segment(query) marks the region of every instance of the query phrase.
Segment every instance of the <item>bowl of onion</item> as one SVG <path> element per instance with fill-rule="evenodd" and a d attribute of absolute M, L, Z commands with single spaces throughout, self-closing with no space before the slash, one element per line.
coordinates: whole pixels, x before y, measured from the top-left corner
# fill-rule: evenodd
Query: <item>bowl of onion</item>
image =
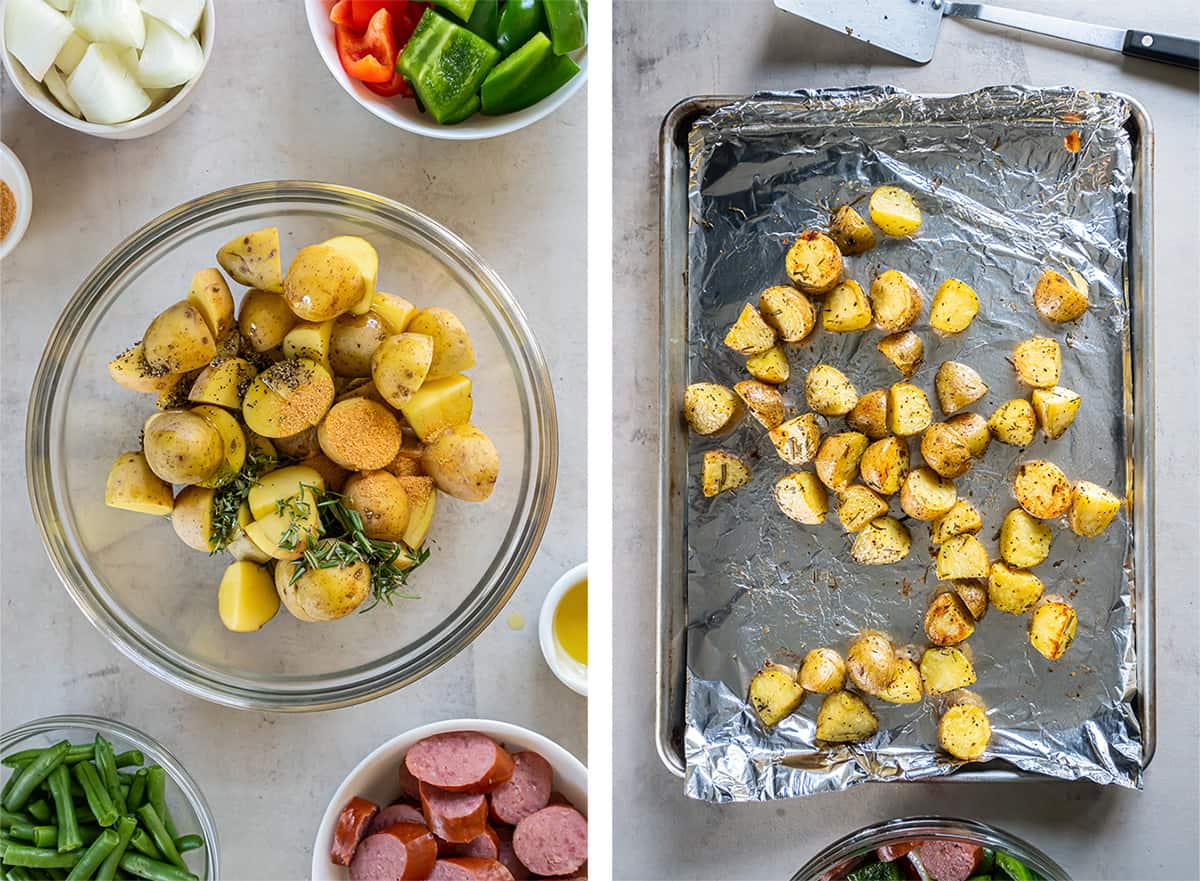
<path fill-rule="evenodd" d="M 215 26 L 213 0 L 5 0 L 0 38 L 0 57 L 7 75 L 25 101 L 44 116 L 65 127 L 94 136 L 112 139 L 135 139 L 161 130 L 183 114 L 211 56 Z"/>

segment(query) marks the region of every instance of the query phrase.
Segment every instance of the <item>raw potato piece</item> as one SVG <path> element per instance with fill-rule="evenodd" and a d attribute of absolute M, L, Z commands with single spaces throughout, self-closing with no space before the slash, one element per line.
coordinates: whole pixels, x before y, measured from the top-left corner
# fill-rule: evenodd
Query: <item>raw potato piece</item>
<path fill-rule="evenodd" d="M 920 663 L 920 671 L 927 695 L 934 696 L 947 693 L 974 684 L 977 680 L 973 666 L 968 658 L 959 647 L 928 648 L 922 655 Z"/>
<path fill-rule="evenodd" d="M 986 615 L 989 601 L 987 588 L 984 582 L 972 579 L 959 581 L 954 584 L 955 591 L 971 613 L 976 622 L 981 621 Z"/>
<path fill-rule="evenodd" d="M 897 520 L 889 516 L 884 516 L 870 523 L 858 533 L 851 550 L 851 556 L 857 562 L 864 565 L 881 565 L 899 562 L 907 556 L 911 547 L 911 537 L 906 527 Z"/>
<path fill-rule="evenodd" d="M 105 504 L 110 507 L 140 513 L 161 516 L 171 514 L 174 504 L 171 486 L 155 474 L 150 468 L 142 451 L 130 451 L 121 453 L 114 462 L 107 478 L 105 492 Z"/>
<path fill-rule="evenodd" d="M 374 298 L 378 273 L 378 255 L 374 248 L 365 240 L 357 236 L 339 236 L 327 240 L 321 244 L 333 249 L 347 258 L 358 268 L 363 278 L 364 290 L 362 298 L 352 307 L 351 312 L 355 315 L 362 315 L 368 312 Z"/>
<path fill-rule="evenodd" d="M 936 330 L 950 334 L 960 333 L 969 326 L 979 311 L 979 300 L 975 291 L 967 284 L 957 279 L 951 278 L 942 283 L 935 294 L 931 305 L 930 324 Z"/>
<path fill-rule="evenodd" d="M 773 727 L 797 709 L 804 699 L 805 691 L 797 682 L 794 672 L 789 668 L 768 662 L 752 677 L 749 687 L 749 702 L 763 726 L 769 728 Z"/>
<path fill-rule="evenodd" d="M 864 483 L 870 488 L 884 495 L 892 495 L 899 491 L 909 471 L 909 452 L 907 443 L 903 438 L 887 437 L 870 444 L 864 452 L 859 463 L 859 472 Z"/>
<path fill-rule="evenodd" d="M 434 479 L 439 490 L 459 499 L 470 502 L 482 502 L 488 499 L 498 478 L 500 464 L 498 451 L 488 436 L 472 424 L 457 424 L 439 433 L 423 450 L 421 460 L 422 470 Z"/>
<path fill-rule="evenodd" d="M 954 414 L 983 397 L 988 392 L 988 387 L 977 372 L 968 365 L 952 361 L 948 361 L 941 364 L 935 376 L 935 388 L 940 407 L 946 415 Z"/>
<path fill-rule="evenodd" d="M 886 235 L 900 237 L 912 235 L 920 228 L 922 221 L 921 211 L 911 194 L 896 186 L 881 186 L 874 191 L 869 202 L 869 212 L 873 223 Z"/>
<path fill-rule="evenodd" d="M 1088 293 L 1086 284 L 1073 282 L 1056 271 L 1046 270 L 1039 279 L 1033 294 L 1034 307 L 1045 319 L 1055 322 L 1065 322 L 1075 320 L 1084 314 L 1089 306 Z M 1077 276 L 1078 282 L 1082 282 L 1082 278 Z"/>
<path fill-rule="evenodd" d="M 1014 480 L 1014 494 L 1022 508 L 1033 516 L 1042 519 L 1051 519 L 1065 515 L 1072 507 L 1074 491 L 1062 470 L 1052 463 L 1044 461 L 1031 461 L 1020 466 Z"/>
<path fill-rule="evenodd" d="M 299 320 L 282 295 L 259 289 L 250 289 L 243 298 L 238 318 L 240 334 L 255 352 L 266 352 L 280 346 L 287 333 Z"/>
<path fill-rule="evenodd" d="M 840 654 L 834 649 L 822 647 L 809 651 L 804 658 L 797 678 L 800 685 L 807 691 L 825 694 L 840 690 L 844 687 L 846 676 L 846 665 Z"/>
<path fill-rule="evenodd" d="M 402 541 L 406 531 L 410 515 L 407 493 L 396 477 L 385 471 L 357 473 L 347 482 L 343 493 L 347 507 L 357 512 L 362 520 L 364 533 L 371 539 L 394 542 Z"/>
<path fill-rule="evenodd" d="M 1035 389 L 1031 395 L 1032 405 L 1044 432 L 1051 439 L 1056 439 L 1062 435 L 1073 422 L 1078 412 L 1082 399 L 1080 395 L 1067 388 L 1057 386 L 1052 389 Z"/>
<path fill-rule="evenodd" d="M 900 492 L 901 507 L 907 515 L 919 520 L 930 521 L 942 516 L 951 510 L 957 501 L 957 491 L 953 482 L 940 476 L 929 467 L 920 467 L 909 472 L 903 481 Z"/>
<path fill-rule="evenodd" d="M 141 393 L 158 393 L 167 388 L 174 381 L 174 376 L 168 372 L 157 370 L 146 361 L 143 344 L 138 342 L 109 362 L 108 367 L 110 375 L 117 384 L 124 388 Z"/>
<path fill-rule="evenodd" d="M 985 455 L 991 440 L 991 432 L 986 419 L 974 413 L 960 413 L 949 418 L 945 421 L 957 432 L 967 445 L 974 458 L 980 458 Z"/>
<path fill-rule="evenodd" d="M 925 392 L 918 387 L 908 383 L 896 383 L 888 390 L 888 426 L 893 434 L 901 436 L 911 436 L 922 432 L 932 423 L 932 410 Z"/>
<path fill-rule="evenodd" d="M 1064 655 L 1074 640 L 1077 631 L 1078 619 L 1075 609 L 1060 595 L 1049 595 L 1035 609 L 1031 620 L 1029 636 L 1031 644 L 1041 654 L 1049 660 L 1058 660 Z"/>
<path fill-rule="evenodd" d="M 842 372 L 827 364 L 817 364 L 805 376 L 805 396 L 810 409 L 824 416 L 844 416 L 853 409 L 858 399 L 857 392 L 854 386 Z"/>
<path fill-rule="evenodd" d="M 1034 388 L 1051 388 L 1057 385 L 1061 372 L 1061 348 L 1054 338 L 1035 337 L 1020 343 L 1015 347 L 1012 361 L 1018 379 L 1022 384 Z"/>
<path fill-rule="evenodd" d="M 362 315 L 345 314 L 334 320 L 328 345 L 330 366 L 335 375 L 349 377 L 370 377 L 372 359 L 374 354 L 389 335 L 389 328 L 381 317 L 373 312 L 369 311 Z"/>
<path fill-rule="evenodd" d="M 239 284 L 277 294 L 284 294 L 284 283 L 280 259 L 278 231 L 276 227 L 269 227 L 233 239 L 220 248 L 217 254 L 218 264 Z"/>
<path fill-rule="evenodd" d="M 357 265 L 335 249 L 327 245 L 310 245 L 300 250 L 289 265 L 284 281 L 283 293 L 293 312 L 304 321 L 321 322 L 333 319 L 348 311 L 362 300 L 365 289 L 365 281 Z"/>
<path fill-rule="evenodd" d="M 223 625 L 229 630 L 235 632 L 252 632 L 261 629 L 279 611 L 280 599 L 268 568 L 248 561 L 237 561 L 228 566 L 221 580 L 218 593 L 218 610 Z"/>
<path fill-rule="evenodd" d="M 775 386 L 752 380 L 735 383 L 734 390 L 746 405 L 754 417 L 768 430 L 776 429 L 783 421 L 784 409 L 782 395 Z"/>
<path fill-rule="evenodd" d="M 991 727 L 985 711 L 980 707 L 969 704 L 959 704 L 948 709 L 941 717 L 938 728 L 939 742 L 943 749 L 956 758 L 965 761 L 973 761 L 983 757 L 990 741 Z"/>
<path fill-rule="evenodd" d="M 274 470 L 264 475 L 251 487 L 246 501 L 254 519 L 261 519 L 278 510 L 280 502 L 300 497 L 306 494 L 311 495 L 310 489 L 314 488 L 319 493 L 324 491 L 325 483 L 320 473 L 311 467 L 299 465 Z"/>
<path fill-rule="evenodd" d="M 963 642 L 973 634 L 975 627 L 975 619 L 966 605 L 957 593 L 947 591 L 939 594 L 932 601 L 925 617 L 924 628 L 929 642 L 938 646 L 950 646 Z"/>
<path fill-rule="evenodd" d="M 370 593 L 371 571 L 366 561 L 359 560 L 346 565 L 306 570 L 298 579 L 292 581 L 294 566 L 289 562 L 277 563 L 275 571 L 275 585 L 283 604 L 295 617 L 305 621 L 327 621 L 344 617 L 358 608 Z M 316 545 L 316 553 L 325 552 L 331 540 L 323 540 Z"/>
<path fill-rule="evenodd" d="M 876 349 L 892 362 L 905 378 L 910 378 L 919 368 L 923 360 L 924 350 L 924 344 L 920 337 L 909 330 L 884 337 L 877 344 Z"/>
<path fill-rule="evenodd" d="M 786 255 L 785 262 L 787 274 L 801 291 L 808 294 L 822 294 L 828 292 L 842 280 L 844 265 L 841 251 L 830 237 L 816 230 L 807 230 L 801 234 Z"/>
<path fill-rule="evenodd" d="M 205 419 L 217 430 L 222 439 L 223 461 L 214 475 L 199 484 L 207 487 L 216 488 L 228 483 L 240 474 L 244 466 L 247 450 L 245 433 L 237 418 L 226 410 L 212 405 L 200 405 L 192 408 L 191 412 Z"/>
<path fill-rule="evenodd" d="M 321 322 L 302 322 L 297 324 L 287 333 L 280 347 L 285 358 L 307 358 L 319 364 L 332 374 L 332 369 L 329 361 L 330 341 L 334 322 L 332 320 Z"/>
<path fill-rule="evenodd" d="M 781 347 L 775 346 L 763 353 L 748 357 L 746 364 L 747 370 L 759 381 L 776 385 L 786 383 L 790 376 L 790 365 L 785 352 Z"/>
<path fill-rule="evenodd" d="M 953 581 L 988 577 L 989 571 L 987 551 L 974 535 L 962 534 L 950 538 L 939 548 L 936 560 L 936 570 L 937 578 L 942 581 Z"/>
<path fill-rule="evenodd" d="M 318 424 L 333 403 L 334 391 L 332 378 L 324 368 L 312 360 L 298 359 L 281 361 L 259 374 L 251 384 L 243 400 L 242 413 L 247 426 L 257 434 L 270 438 L 289 437 Z"/>
<path fill-rule="evenodd" d="M 685 389 L 683 409 L 685 418 L 692 431 L 703 436 L 707 436 L 717 434 L 735 424 L 741 413 L 741 404 L 734 392 L 721 385 L 713 383 L 692 383 Z"/>
<path fill-rule="evenodd" d="M 850 279 L 837 285 L 826 297 L 822 312 L 822 324 L 825 330 L 832 332 L 849 332 L 860 331 L 870 327 L 873 320 L 870 301 L 857 281 Z"/>
<path fill-rule="evenodd" d="M 1120 509 L 1122 503 L 1121 499 L 1108 490 L 1094 483 L 1086 481 L 1077 481 L 1073 486 L 1074 493 L 1071 507 L 1068 517 L 1068 523 L 1073 532 L 1080 536 L 1091 537 L 1099 535 L 1105 531 Z"/>
<path fill-rule="evenodd" d="M 409 322 L 406 332 L 427 335 L 433 342 L 433 355 L 426 379 L 435 380 L 461 373 L 475 366 L 476 361 L 471 341 L 464 325 L 456 315 L 444 308 L 432 307 L 417 313 Z"/>
<path fill-rule="evenodd" d="M 436 508 L 437 491 L 433 479 L 425 476 L 396 477 L 407 497 L 409 512 L 408 522 L 403 538 L 404 543 L 410 548 L 417 549 L 421 547 L 429 531 Z"/>
<path fill-rule="evenodd" d="M 955 429 L 946 423 L 933 423 L 923 434 L 920 447 L 922 456 L 927 464 L 942 477 L 952 478 L 960 476 L 968 471 L 972 464 L 971 450 Z"/>
<path fill-rule="evenodd" d="M 822 703 L 817 715 L 816 735 L 817 739 L 833 743 L 859 742 L 873 736 L 878 730 L 878 720 L 864 701 L 856 695 L 846 691 L 837 691 L 828 695 Z"/>
<path fill-rule="evenodd" d="M 193 277 L 187 300 L 202 314 L 215 340 L 224 337 L 235 325 L 233 297 L 220 271 L 214 268 L 199 270 Z"/>
<path fill-rule="evenodd" d="M 726 346 L 746 356 L 761 354 L 776 344 L 776 333 L 754 306 L 746 304 L 737 320 L 727 333 L 724 340 Z"/>
<path fill-rule="evenodd" d="M 235 410 L 241 410 L 242 400 L 251 382 L 258 374 L 249 362 L 241 358 L 234 357 L 225 359 L 215 359 L 192 381 L 188 394 L 188 400 L 196 403 L 216 405 Z"/>
<path fill-rule="evenodd" d="M 387 337 L 374 352 L 371 361 L 371 374 L 375 387 L 384 400 L 393 407 L 399 409 L 408 404 L 428 380 L 435 349 L 432 338 L 422 334 L 406 332 Z"/>
<path fill-rule="evenodd" d="M 784 422 L 769 432 L 769 436 L 779 455 L 786 462 L 795 466 L 807 464 L 816 454 L 820 438 L 820 428 L 814 413 L 806 413 Z"/>
<path fill-rule="evenodd" d="M 887 635 L 877 630 L 865 630 L 850 644 L 846 660 L 849 679 L 860 690 L 868 694 L 879 694 L 892 682 L 898 667 L 894 644 Z"/>
<path fill-rule="evenodd" d="M 828 510 L 828 501 L 825 487 L 812 472 L 794 472 L 784 476 L 777 481 L 774 488 L 774 496 L 777 504 L 784 514 L 795 521 L 808 525 L 818 525 L 823 522 Z"/>
<path fill-rule="evenodd" d="M 869 442 L 865 435 L 855 432 L 842 432 L 828 437 L 821 445 L 814 462 L 815 470 L 820 480 L 831 490 L 836 493 L 844 491 L 858 474 L 859 462 Z"/>
<path fill-rule="evenodd" d="M 914 661 L 908 658 L 897 658 L 897 667 L 891 682 L 876 696 L 887 702 L 897 704 L 912 704 L 921 702 L 923 695 L 923 684 L 919 669 Z"/>
<path fill-rule="evenodd" d="M 146 360 L 153 371 L 165 373 L 181 373 L 204 367 L 216 354 L 215 337 L 199 311 L 187 301 L 180 301 L 167 309 L 154 319 L 145 332 L 142 343 Z"/>
<path fill-rule="evenodd" d="M 414 305 L 405 299 L 396 295 L 376 291 L 372 299 L 371 309 L 383 322 L 389 334 L 398 334 L 406 331 L 411 321 L 418 311 Z"/>
<path fill-rule="evenodd" d="M 751 476 L 749 466 L 741 459 L 732 453 L 718 450 L 714 451 L 706 451 L 703 458 L 702 475 L 702 492 L 705 497 L 713 497 L 722 492 L 734 490 L 748 483 Z"/>
<path fill-rule="evenodd" d="M 1054 534 L 1048 525 L 1017 507 L 1008 512 L 1002 524 L 999 542 L 1000 554 L 1005 563 L 1017 568 L 1030 568 L 1043 562 L 1049 555 Z"/>
<path fill-rule="evenodd" d="M 849 487 L 839 495 L 837 513 L 844 530 L 852 533 L 859 532 L 875 519 L 887 514 L 889 505 L 873 491 L 865 486 L 855 485 Z"/>
<path fill-rule="evenodd" d="M 206 481 L 216 475 L 224 461 L 225 449 L 222 434 L 207 420 L 191 411 L 175 410 L 154 415 L 146 422 L 143 434 L 143 444 L 146 460 L 153 473 L 169 484 L 193 485 Z"/>
<path fill-rule="evenodd" d="M 472 387 L 471 380 L 462 374 L 439 380 L 426 381 L 412 398 L 399 408 L 403 416 L 422 442 L 428 442 L 444 429 L 469 422 L 473 410 Z"/>
<path fill-rule="evenodd" d="M 988 577 L 988 593 L 990 604 L 1001 612 L 1017 615 L 1022 614 L 1034 605 L 1042 596 L 1044 587 L 1040 579 L 1031 572 L 1014 568 L 1003 562 L 992 563 Z"/>
<path fill-rule="evenodd" d="M 932 543 L 939 545 L 958 535 L 978 533 L 982 528 L 982 521 L 980 512 L 968 501 L 959 497 L 950 510 L 933 521 L 930 528 L 930 539 Z"/>
<path fill-rule="evenodd" d="M 891 333 L 895 333 L 906 330 L 918 319 L 923 305 L 923 294 L 919 286 L 906 274 L 897 270 L 886 270 L 873 280 L 870 289 L 870 299 L 875 322 L 878 328 Z"/>
<path fill-rule="evenodd" d="M 834 210 L 829 229 L 829 236 L 837 245 L 843 254 L 849 256 L 863 253 L 876 245 L 876 237 L 872 229 L 855 209 L 849 205 L 841 205 Z"/>
<path fill-rule="evenodd" d="M 1001 405 L 992 415 L 988 421 L 988 427 L 992 435 L 999 441 L 1006 444 L 1022 447 L 1028 446 L 1034 439 L 1037 427 L 1036 414 L 1031 404 L 1023 399 L 1013 399 Z"/>
<path fill-rule="evenodd" d="M 864 434 L 873 440 L 878 440 L 888 436 L 888 389 L 874 389 L 860 397 L 853 408 L 846 417 L 848 427 Z"/>
<path fill-rule="evenodd" d="M 810 300 L 798 291 L 789 286 L 773 286 L 764 290 L 759 296 L 759 311 L 764 321 L 776 331 L 780 340 L 787 342 L 799 342 L 808 336 L 816 325 L 816 310 Z"/>
<path fill-rule="evenodd" d="M 364 398 L 352 398 L 333 405 L 318 426 L 318 441 L 323 452 L 331 461 L 350 471 L 372 471 L 382 469 L 393 461 L 401 447 L 401 429 L 396 419 L 386 406 Z"/>

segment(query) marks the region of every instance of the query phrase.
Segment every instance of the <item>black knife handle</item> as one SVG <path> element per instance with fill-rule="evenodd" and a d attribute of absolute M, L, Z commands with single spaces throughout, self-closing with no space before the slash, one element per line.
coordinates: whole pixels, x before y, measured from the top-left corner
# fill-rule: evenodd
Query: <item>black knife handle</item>
<path fill-rule="evenodd" d="M 1126 56 L 1165 63 L 1195 70 L 1200 70 L 1200 41 L 1192 39 L 1135 30 L 1127 30 L 1122 53 Z"/>

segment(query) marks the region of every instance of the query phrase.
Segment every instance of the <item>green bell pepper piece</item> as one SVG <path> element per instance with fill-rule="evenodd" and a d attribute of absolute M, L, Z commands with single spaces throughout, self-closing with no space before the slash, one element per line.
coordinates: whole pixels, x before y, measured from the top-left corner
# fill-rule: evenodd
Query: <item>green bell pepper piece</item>
<path fill-rule="evenodd" d="M 465 23 L 470 20 L 477 2 L 477 0 L 429 0 L 432 4 L 444 9 L 452 14 Z"/>
<path fill-rule="evenodd" d="M 1033 881 L 1035 874 L 1019 860 L 1002 851 L 997 851 L 995 859 L 997 868 L 1014 881 Z"/>
<path fill-rule="evenodd" d="M 585 47 L 587 43 L 587 23 L 581 0 L 543 0 L 545 15 L 549 28 L 553 51 L 557 55 L 563 55 Z"/>
<path fill-rule="evenodd" d="M 499 18 L 496 45 L 504 56 L 511 54 L 524 45 L 537 33 L 547 28 L 542 0 L 506 0 Z"/>
<path fill-rule="evenodd" d="M 484 80 L 500 58 L 500 52 L 485 40 L 464 27 L 454 23 L 427 8 L 400 57 L 398 69 L 412 84 L 422 105 L 440 123 L 446 124 L 450 120 L 461 121 L 457 116 L 477 93 Z"/>
<path fill-rule="evenodd" d="M 484 114 L 496 115 L 514 112 L 534 105 L 559 89 L 575 76 L 579 72 L 579 68 L 569 56 L 556 56 L 552 54 L 543 61 L 513 93 L 502 100 L 494 97 L 489 103 L 487 84 L 485 80 L 483 95 Z"/>
<path fill-rule="evenodd" d="M 901 881 L 900 871 L 894 862 L 873 862 L 856 868 L 845 876 L 849 881 Z"/>
<path fill-rule="evenodd" d="M 480 98 L 478 94 L 473 94 L 461 107 L 457 108 L 441 120 L 442 124 L 449 125 L 460 123 L 469 118 L 479 111 L 481 104 Z"/>
<path fill-rule="evenodd" d="M 990 875 L 995 866 L 996 858 L 996 850 L 989 848 L 983 848 L 980 865 L 976 872 L 977 875 Z"/>
<path fill-rule="evenodd" d="M 476 0 L 475 7 L 467 24 L 467 28 L 490 43 L 496 45 L 499 25 L 500 5 L 499 0 Z"/>
<path fill-rule="evenodd" d="M 524 45 L 496 65 L 485 80 L 481 90 L 482 103 L 485 113 L 493 114 L 507 112 L 506 108 L 516 104 L 519 96 L 526 89 L 526 85 L 536 76 L 544 63 L 553 57 L 550 38 L 539 31 Z"/>

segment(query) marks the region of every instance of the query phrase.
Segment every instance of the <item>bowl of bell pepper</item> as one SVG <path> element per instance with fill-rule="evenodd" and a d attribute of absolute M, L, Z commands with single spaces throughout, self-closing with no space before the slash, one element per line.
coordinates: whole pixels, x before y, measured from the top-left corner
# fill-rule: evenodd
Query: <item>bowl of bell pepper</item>
<path fill-rule="evenodd" d="M 318 51 L 335 79 L 362 107 L 398 128 L 431 137 L 456 140 L 482 139 L 509 133 L 544 118 L 568 100 L 584 83 L 587 73 L 587 0 L 305 0 L 308 22 Z"/>

